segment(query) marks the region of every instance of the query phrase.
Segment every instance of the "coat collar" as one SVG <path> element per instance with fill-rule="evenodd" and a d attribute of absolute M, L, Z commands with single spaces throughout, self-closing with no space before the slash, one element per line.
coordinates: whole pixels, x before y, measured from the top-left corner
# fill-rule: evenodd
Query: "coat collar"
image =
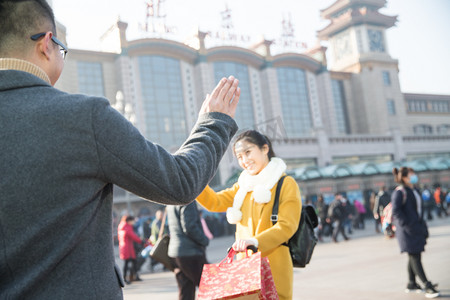
<path fill-rule="evenodd" d="M 50 80 L 47 74 L 40 68 L 36 65 L 28 61 L 14 58 L 0 58 L 0 70 L 12 70 L 23 71 L 31 74 L 36 76 L 50 84 Z"/>

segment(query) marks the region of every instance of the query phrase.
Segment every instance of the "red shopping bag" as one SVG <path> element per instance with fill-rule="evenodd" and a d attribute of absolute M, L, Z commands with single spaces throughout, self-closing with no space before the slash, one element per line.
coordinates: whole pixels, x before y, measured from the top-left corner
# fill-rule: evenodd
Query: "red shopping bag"
<path fill-rule="evenodd" d="M 274 283 L 268 260 L 266 257 L 262 257 L 260 252 L 255 253 L 240 260 L 234 260 L 235 251 L 231 250 L 223 261 L 217 264 L 205 264 L 203 270 L 198 292 L 197 300 L 226 299 L 267 299 L 274 300 L 279 299 Z"/>

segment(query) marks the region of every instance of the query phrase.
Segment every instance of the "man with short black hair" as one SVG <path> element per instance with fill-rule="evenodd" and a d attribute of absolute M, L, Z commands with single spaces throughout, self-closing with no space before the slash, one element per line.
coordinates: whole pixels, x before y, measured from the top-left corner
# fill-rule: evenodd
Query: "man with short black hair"
<path fill-rule="evenodd" d="M 112 226 L 113 183 L 141 197 L 163 204 L 183 205 L 192 202 L 212 178 L 237 126 L 233 119 L 240 94 L 238 80 L 233 77 L 223 78 L 203 103 L 198 119 L 189 137 L 177 152 L 172 155 L 161 147 L 146 140 L 134 126 L 108 104 L 105 98 L 68 94 L 53 87 L 61 74 L 67 49 L 57 38 L 53 13 L 45 0 L 0 0 L 0 255 L 0 299 L 122 299 L 123 278 L 114 262 Z"/>

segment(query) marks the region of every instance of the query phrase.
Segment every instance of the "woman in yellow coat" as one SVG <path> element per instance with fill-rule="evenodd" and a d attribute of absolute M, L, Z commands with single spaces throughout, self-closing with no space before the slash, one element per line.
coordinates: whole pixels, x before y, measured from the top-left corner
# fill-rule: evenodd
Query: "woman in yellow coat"
<path fill-rule="evenodd" d="M 288 247 L 284 245 L 295 232 L 298 227 L 301 211 L 301 198 L 299 188 L 295 180 L 291 177 L 287 176 L 284 181 L 280 192 L 278 220 L 274 226 L 271 219 L 277 181 L 285 174 L 286 164 L 279 158 L 275 157 L 271 144 L 267 137 L 254 130 L 250 130 L 239 135 L 234 144 L 233 149 L 240 166 L 244 169 L 237 182 L 230 188 L 216 193 L 209 186 L 197 197 L 197 201 L 209 211 L 218 212 L 227 212 L 227 220 L 232 224 L 236 224 L 236 240 L 232 247 L 237 251 L 244 251 L 250 245 L 255 245 L 264 257 L 268 257 L 277 291 L 280 299 L 292 299 L 293 287 L 293 266 Z"/>

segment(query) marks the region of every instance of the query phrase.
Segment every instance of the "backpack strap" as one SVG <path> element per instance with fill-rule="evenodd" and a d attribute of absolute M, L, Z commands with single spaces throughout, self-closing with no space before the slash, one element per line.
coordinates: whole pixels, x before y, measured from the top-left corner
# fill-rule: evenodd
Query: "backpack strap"
<path fill-rule="evenodd" d="M 285 175 L 281 177 L 278 182 L 277 185 L 274 202 L 271 218 L 272 224 L 275 225 L 278 220 L 278 216 L 279 200 L 280 193 L 282 184 L 286 175 Z"/>
<path fill-rule="evenodd" d="M 400 186 L 397 186 L 395 190 L 397 191 L 399 190 L 401 191 L 403 196 L 402 204 L 403 206 L 406 202 L 407 196 L 406 191 L 403 185 L 398 185 Z"/>

